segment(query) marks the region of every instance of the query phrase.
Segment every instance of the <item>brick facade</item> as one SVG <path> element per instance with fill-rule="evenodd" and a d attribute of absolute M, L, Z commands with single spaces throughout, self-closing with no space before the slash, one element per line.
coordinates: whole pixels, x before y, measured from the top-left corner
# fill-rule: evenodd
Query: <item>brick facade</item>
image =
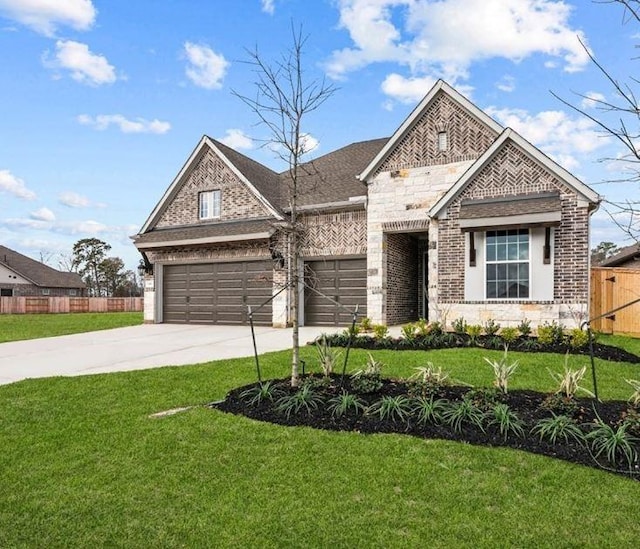
<path fill-rule="evenodd" d="M 221 190 L 221 214 L 220 221 L 247 219 L 272 215 L 266 208 L 228 166 L 207 147 L 204 153 L 195 163 L 190 172 L 173 199 L 166 207 L 156 225 L 157 228 L 205 223 L 210 223 L 211 220 L 200 221 L 198 194 L 203 191 Z"/>
<path fill-rule="evenodd" d="M 83 289 L 55 288 L 42 287 L 30 284 L 14 284 L 2 283 L 0 285 L 3 290 L 7 289 L 13 291 L 12 297 L 29 297 L 33 296 L 42 297 L 65 297 L 69 296 L 74 297 L 83 297 Z"/>
<path fill-rule="evenodd" d="M 386 237 L 387 247 L 387 324 L 393 325 L 418 320 L 418 241 L 407 234 L 388 233 Z"/>
<path fill-rule="evenodd" d="M 305 215 L 300 219 L 304 229 L 301 247 L 301 256 L 306 257 L 331 256 L 362 255 L 366 254 L 367 244 L 367 218 L 365 210 Z"/>
<path fill-rule="evenodd" d="M 428 166 L 449 164 L 477 159 L 490 146 L 497 136 L 495 132 L 479 121 L 444 93 L 440 92 L 414 125 L 411 130 L 397 145 L 388 157 L 378 169 L 377 173 Z M 447 148 L 443 152 L 438 149 L 438 132 L 447 132 Z"/>

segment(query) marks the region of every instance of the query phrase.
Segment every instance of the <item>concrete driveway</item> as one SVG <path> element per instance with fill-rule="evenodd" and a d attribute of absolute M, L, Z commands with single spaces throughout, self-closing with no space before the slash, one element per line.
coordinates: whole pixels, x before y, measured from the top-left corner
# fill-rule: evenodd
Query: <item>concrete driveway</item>
<path fill-rule="evenodd" d="M 170 365 L 185 365 L 233 357 L 253 356 L 253 349 L 250 328 L 246 326 L 241 327 L 157 324 L 146 324 L 137 326 L 72 335 L 0 344 L 0 384 L 6 384 L 28 378 L 81 375 L 142 369 Z M 291 329 L 276 329 L 268 327 L 256 327 L 256 340 L 259 353 L 285 349 L 291 345 Z M 304 327 L 300 330 L 300 341 L 303 345 L 324 332 L 334 332 L 336 328 Z"/>

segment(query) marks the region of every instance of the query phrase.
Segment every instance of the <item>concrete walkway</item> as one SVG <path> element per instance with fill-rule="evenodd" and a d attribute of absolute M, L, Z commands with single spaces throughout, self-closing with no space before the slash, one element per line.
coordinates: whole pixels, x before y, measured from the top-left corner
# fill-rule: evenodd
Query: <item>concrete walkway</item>
<path fill-rule="evenodd" d="M 253 349 L 250 328 L 246 326 L 220 326 L 147 324 L 137 326 L 72 335 L 0 344 L 0 384 L 6 384 L 28 378 L 81 375 L 142 369 L 170 365 L 183 365 L 253 355 Z M 268 327 L 256 327 L 256 340 L 259 353 L 287 349 L 291 344 L 291 329 L 276 329 Z M 336 328 L 304 327 L 300 329 L 300 343 L 305 344 L 322 333 L 334 332 Z"/>

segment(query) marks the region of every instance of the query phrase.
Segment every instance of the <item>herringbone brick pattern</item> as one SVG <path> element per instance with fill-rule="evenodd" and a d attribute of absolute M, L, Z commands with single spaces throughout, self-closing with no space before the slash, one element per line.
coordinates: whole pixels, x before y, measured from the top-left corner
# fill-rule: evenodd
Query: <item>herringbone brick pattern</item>
<path fill-rule="evenodd" d="M 379 168 L 376 173 L 477 159 L 490 145 L 497 136 L 495 132 L 483 124 L 457 103 L 453 101 L 444 93 L 439 93 L 406 136 L 399 143 Z M 438 133 L 443 131 L 447 133 L 448 146 L 446 151 L 438 151 Z"/>

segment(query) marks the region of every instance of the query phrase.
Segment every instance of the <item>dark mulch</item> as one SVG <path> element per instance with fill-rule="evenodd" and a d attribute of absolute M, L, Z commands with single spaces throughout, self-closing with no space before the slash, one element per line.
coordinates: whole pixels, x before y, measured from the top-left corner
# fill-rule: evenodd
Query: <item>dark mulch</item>
<path fill-rule="evenodd" d="M 528 390 L 514 390 L 505 395 L 493 390 L 476 390 L 459 386 L 440 387 L 434 397 L 456 402 L 466 398 L 473 398 L 474 403 L 488 412 L 496 402 L 506 403 L 524 423 L 525 436 L 521 438 L 511 434 L 505 438 L 496 427 L 484 422 L 484 431 L 472 425 L 464 425 L 460 432 L 455 432 L 449 425 L 433 424 L 420 425 L 414 416 L 402 421 L 382 419 L 377 415 L 363 413 L 334 417 L 323 403 L 310 413 L 304 412 L 287 416 L 276 409 L 275 402 L 267 400 L 255 405 L 249 404 L 249 399 L 240 395 L 257 384 L 253 384 L 230 391 L 224 401 L 212 404 L 216 409 L 262 421 L 289 426 L 307 426 L 320 429 L 364 433 L 398 433 L 430 439 L 444 439 L 480 445 L 509 447 L 610 471 L 640 480 L 640 466 L 637 460 L 631 472 L 626 464 L 621 470 L 609 463 L 601 456 L 596 460 L 587 446 L 574 441 L 551 444 L 529 433 L 537 421 L 553 414 L 547 404 L 550 395 Z M 570 404 L 573 409 L 570 414 L 586 433 L 592 430 L 598 414 L 602 421 L 612 426 L 617 426 L 631 409 L 626 401 L 609 401 L 597 403 L 590 398 L 576 398 Z M 385 396 L 408 395 L 409 385 L 403 381 L 384 379 L 382 388 L 374 393 L 358 395 L 367 407 Z M 350 377 L 333 376 L 328 384 L 320 385 L 320 378 L 313 378 L 315 389 L 322 397 L 324 403 L 344 390 L 355 394 L 350 385 Z M 288 379 L 273 380 L 281 395 L 289 395 L 294 392 Z M 565 412 L 560 400 L 554 410 L 557 415 Z M 634 426 L 634 435 L 640 435 L 640 422 Z"/>
<path fill-rule="evenodd" d="M 466 334 L 450 333 L 445 333 L 434 336 L 417 336 L 411 339 L 386 337 L 377 339 L 369 335 L 359 335 L 352 339 L 350 347 L 374 350 L 386 349 L 391 350 L 421 350 L 475 347 L 494 350 L 504 350 L 505 343 L 500 336 L 488 336 L 484 335 L 473 339 Z M 590 354 L 589 346 L 573 347 L 566 341 L 559 341 L 549 344 L 541 344 L 535 337 L 521 337 L 509 344 L 509 351 L 565 354 L 565 353 L 586 355 Z M 640 357 L 620 348 L 600 343 L 594 342 L 593 347 L 594 357 L 607 361 L 624 362 L 635 364 L 640 364 Z M 321 336 L 332 346 L 347 347 L 349 338 L 344 333 Z"/>

